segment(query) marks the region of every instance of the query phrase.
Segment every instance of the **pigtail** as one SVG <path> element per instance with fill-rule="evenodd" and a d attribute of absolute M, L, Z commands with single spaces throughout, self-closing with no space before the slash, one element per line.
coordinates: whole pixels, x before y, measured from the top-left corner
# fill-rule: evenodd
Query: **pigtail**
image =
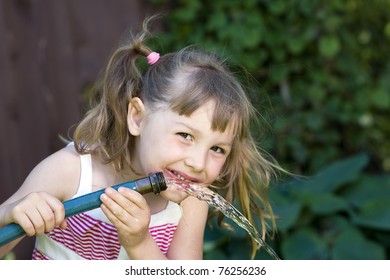
<path fill-rule="evenodd" d="M 75 147 L 78 153 L 82 154 L 91 153 L 97 153 L 104 163 L 113 163 L 116 171 L 120 171 L 131 170 L 130 161 L 130 148 L 132 144 L 132 137 L 129 133 L 127 127 L 127 117 L 128 105 L 131 99 L 139 96 L 142 89 L 142 77 L 140 71 L 137 67 L 136 60 L 141 56 L 146 57 L 153 52 L 143 44 L 149 34 L 147 28 L 148 20 L 144 22 L 143 31 L 136 37 L 125 43 L 121 46 L 111 55 L 103 74 L 98 91 L 99 96 L 98 101 L 86 115 L 76 129 L 74 135 Z"/>

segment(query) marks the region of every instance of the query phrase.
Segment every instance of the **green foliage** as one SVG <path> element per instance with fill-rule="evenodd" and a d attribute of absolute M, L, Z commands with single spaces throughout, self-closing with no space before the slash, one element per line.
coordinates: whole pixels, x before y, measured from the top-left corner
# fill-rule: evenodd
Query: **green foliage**
<path fill-rule="evenodd" d="M 274 187 L 271 195 L 274 202 L 275 213 L 281 218 L 277 221 L 280 237 L 280 252 L 287 259 L 387 259 L 386 250 L 390 249 L 387 245 L 382 244 L 381 240 L 375 237 L 376 232 L 390 237 L 390 176 L 376 176 L 368 175 L 362 172 L 369 160 L 365 154 L 360 154 L 355 156 L 336 162 L 319 172 L 311 178 L 305 179 L 296 179 L 282 185 Z M 286 215 L 286 209 L 291 203 L 298 204 L 300 211 L 298 216 L 295 212 L 293 217 Z M 289 220 L 295 218 L 287 224 L 282 220 Z M 278 204 L 282 197 L 284 204 Z"/>
<path fill-rule="evenodd" d="M 169 50 L 176 50 L 187 45 L 196 45 L 228 57 L 231 64 L 243 66 L 253 78 L 251 95 L 259 111 L 264 114 L 273 130 L 263 145 L 294 172 L 310 174 L 335 160 L 363 151 L 367 152 L 377 164 L 372 168 L 390 171 L 390 144 L 386 139 L 390 132 L 388 124 L 390 101 L 390 55 L 388 48 L 390 41 L 390 2 L 386 0 L 367 1 L 357 0 L 342 1 L 338 0 L 323 1 L 289 0 L 258 1 L 254 0 L 227 1 L 221 0 L 183 0 L 177 1 L 155 0 L 156 3 L 169 3 L 171 8 L 166 21 L 166 32 L 161 38 Z M 256 134 L 262 135 L 265 128 L 257 128 Z M 264 112 L 265 107 L 273 107 L 273 112 Z"/>
<path fill-rule="evenodd" d="M 266 121 L 262 126 L 254 126 L 254 133 L 262 146 L 280 161 L 287 170 L 297 174 L 316 174 L 305 179 L 297 179 L 272 187 L 271 196 L 275 210 L 279 217 L 277 224 L 279 234 L 272 245 L 284 259 L 389 259 L 390 237 L 390 177 L 385 173 L 390 171 L 390 128 L 388 124 L 390 113 L 390 53 L 388 49 L 390 41 L 390 2 L 386 0 L 367 1 L 359 0 L 340 1 L 278 0 L 267 1 L 263 0 L 182 0 L 178 1 L 154 0 L 155 3 L 170 6 L 161 45 L 167 47 L 166 52 L 179 49 L 188 45 L 196 45 L 227 57 L 235 70 L 244 67 L 248 72 L 241 76 L 243 82 L 249 85 L 249 93 L 256 107 Z M 245 258 L 245 232 L 239 229 L 233 234 L 214 227 L 208 227 L 205 240 L 205 258 Z M 268 258 L 263 249 L 255 258 Z"/>
<path fill-rule="evenodd" d="M 362 171 L 367 167 L 368 157 L 364 154 L 359 154 L 349 158 L 335 162 L 320 171 L 310 178 L 297 178 L 272 186 L 270 196 L 277 219 L 278 234 L 274 241 L 271 245 L 282 259 L 306 260 L 311 259 L 389 259 L 390 252 L 390 175 L 376 176 L 368 175 Z M 234 234 L 214 227 L 209 227 L 206 232 L 205 243 L 205 258 L 210 259 L 216 258 L 221 259 L 243 259 L 248 258 L 249 245 L 246 240 L 244 231 L 237 229 Z M 256 258 L 263 259 L 270 259 L 262 248 Z M 246 243 L 248 248 L 244 248 Z"/>

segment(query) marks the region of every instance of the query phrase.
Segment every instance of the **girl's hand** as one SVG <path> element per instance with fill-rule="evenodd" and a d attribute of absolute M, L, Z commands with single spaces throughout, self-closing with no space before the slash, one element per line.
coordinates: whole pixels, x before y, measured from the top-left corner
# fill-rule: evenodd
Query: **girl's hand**
<path fill-rule="evenodd" d="M 133 247 L 141 243 L 149 236 L 148 228 L 150 221 L 150 209 L 144 197 L 136 191 L 121 187 L 117 191 L 111 188 L 107 188 L 101 197 L 102 203 L 101 208 L 107 217 L 118 230 L 119 240 L 122 246 L 127 247 Z"/>
<path fill-rule="evenodd" d="M 6 224 L 12 223 L 16 223 L 21 226 L 28 236 L 38 235 L 52 231 L 55 227 L 59 226 L 64 229 L 66 228 L 65 211 L 64 207 L 61 201 L 45 192 L 33 192 L 19 200 L 4 206 L 4 220 Z"/>

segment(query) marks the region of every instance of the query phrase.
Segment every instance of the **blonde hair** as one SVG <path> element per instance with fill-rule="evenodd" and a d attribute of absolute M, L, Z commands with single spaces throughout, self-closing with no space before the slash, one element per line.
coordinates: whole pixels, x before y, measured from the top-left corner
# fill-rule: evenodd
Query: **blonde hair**
<path fill-rule="evenodd" d="M 192 47 L 183 49 L 177 52 L 163 55 L 157 63 L 149 67 L 141 74 L 135 61 L 141 56 L 147 57 L 152 51 L 144 43 L 149 33 L 147 29 L 149 20 L 145 20 L 144 29 L 139 35 L 116 50 L 111 57 L 105 70 L 97 102 L 77 127 L 74 135 L 75 147 L 80 154 L 91 153 L 97 153 L 104 162 L 113 164 L 117 172 L 131 172 L 131 153 L 134 143 L 134 138 L 128 131 L 126 120 L 128 104 L 133 97 L 138 97 L 152 109 L 158 108 L 161 104 L 168 105 L 171 110 L 181 115 L 189 116 L 196 110 L 210 100 L 216 101 L 212 121 L 212 129 L 223 132 L 229 127 L 233 127 L 236 135 L 231 153 L 229 155 L 218 180 L 213 184 L 229 203 L 236 199 L 244 216 L 253 224 L 256 216 L 260 218 L 262 226 L 261 232 L 264 239 L 267 232 L 267 219 L 271 221 L 272 228 L 274 228 L 274 217 L 271 206 L 267 198 L 267 191 L 271 177 L 279 167 L 273 160 L 266 159 L 261 150 L 257 148 L 254 140 L 251 135 L 250 123 L 255 111 L 241 85 L 229 69 L 226 61 L 222 60 L 214 54 L 202 51 Z M 257 243 L 252 241 L 252 258 L 255 254 Z M 219 214 L 219 222 L 222 223 L 223 215 Z"/>

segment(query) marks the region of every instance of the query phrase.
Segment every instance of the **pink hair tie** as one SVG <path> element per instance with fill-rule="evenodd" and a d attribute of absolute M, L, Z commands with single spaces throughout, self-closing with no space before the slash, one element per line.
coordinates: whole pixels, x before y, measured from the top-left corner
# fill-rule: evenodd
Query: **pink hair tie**
<path fill-rule="evenodd" d="M 156 52 L 153 52 L 151 53 L 146 57 L 149 65 L 153 65 L 154 64 L 159 60 L 160 56 L 160 54 Z"/>

